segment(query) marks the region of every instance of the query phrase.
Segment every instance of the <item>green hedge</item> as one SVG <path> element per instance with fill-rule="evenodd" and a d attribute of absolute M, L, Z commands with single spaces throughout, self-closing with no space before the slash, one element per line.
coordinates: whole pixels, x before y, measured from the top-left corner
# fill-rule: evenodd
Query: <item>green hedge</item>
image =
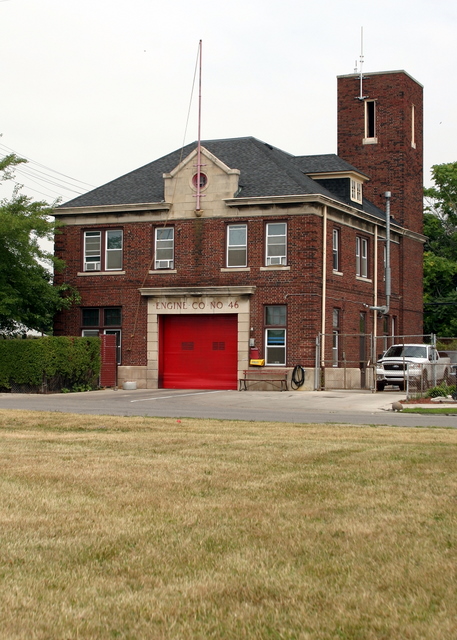
<path fill-rule="evenodd" d="M 70 337 L 46 337 L 35 339 L 0 340 L 0 389 L 7 390 L 46 392 L 47 391 L 58 391 L 64 388 L 71 389 L 78 387 L 92 388 L 96 386 L 100 371 L 100 338 Z"/>

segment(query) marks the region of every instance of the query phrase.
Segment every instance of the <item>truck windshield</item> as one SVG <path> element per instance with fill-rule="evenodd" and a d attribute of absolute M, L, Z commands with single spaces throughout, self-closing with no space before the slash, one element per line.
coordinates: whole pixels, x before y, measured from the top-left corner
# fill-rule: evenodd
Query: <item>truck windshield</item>
<path fill-rule="evenodd" d="M 385 357 L 401 357 L 422 358 L 427 359 L 427 347 L 418 345 L 394 345 L 388 349 L 384 356 Z"/>

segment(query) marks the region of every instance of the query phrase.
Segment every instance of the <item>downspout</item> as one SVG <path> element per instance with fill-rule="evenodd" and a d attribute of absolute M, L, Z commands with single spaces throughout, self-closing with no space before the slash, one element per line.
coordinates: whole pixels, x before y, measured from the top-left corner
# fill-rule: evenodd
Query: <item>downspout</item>
<path fill-rule="evenodd" d="M 390 204 L 391 192 L 385 192 L 386 202 L 386 309 L 385 313 L 387 314 L 390 308 L 391 286 L 391 272 L 390 249 Z"/>
<path fill-rule="evenodd" d="M 322 294 L 321 317 L 321 334 L 322 338 L 321 343 L 321 367 L 325 368 L 325 342 L 326 320 L 326 285 L 327 263 L 327 206 L 325 205 L 323 209 L 323 231 L 322 254 Z"/>
<path fill-rule="evenodd" d="M 378 256 L 379 252 L 378 247 L 378 228 L 379 227 L 375 226 L 374 247 L 374 281 L 373 304 L 376 308 L 378 304 L 378 297 L 377 293 L 378 289 Z M 377 311 L 373 311 L 373 333 L 372 331 L 373 338 L 371 348 L 371 358 L 373 363 L 376 362 L 376 355 L 377 333 Z"/>

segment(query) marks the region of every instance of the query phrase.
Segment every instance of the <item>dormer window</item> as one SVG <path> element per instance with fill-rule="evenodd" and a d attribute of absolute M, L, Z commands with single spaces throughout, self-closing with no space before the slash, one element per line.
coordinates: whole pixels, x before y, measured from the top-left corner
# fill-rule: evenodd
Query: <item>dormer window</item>
<path fill-rule="evenodd" d="M 337 159 L 341 161 L 341 170 L 336 170 L 332 171 L 307 173 L 306 175 L 336 196 L 341 197 L 343 196 L 348 203 L 356 203 L 363 206 L 363 184 L 369 178 L 365 174 L 350 166 L 342 160 Z"/>
<path fill-rule="evenodd" d="M 362 182 L 359 181 L 352 178 L 351 177 L 350 184 L 350 196 L 352 201 L 362 204 Z"/>

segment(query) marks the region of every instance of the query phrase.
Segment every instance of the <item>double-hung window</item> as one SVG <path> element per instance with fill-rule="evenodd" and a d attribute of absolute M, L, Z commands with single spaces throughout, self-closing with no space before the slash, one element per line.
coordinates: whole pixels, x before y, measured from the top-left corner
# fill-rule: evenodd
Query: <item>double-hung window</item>
<path fill-rule="evenodd" d="M 155 233 L 155 269 L 174 269 L 174 227 L 162 227 L 160 228 L 156 228 Z"/>
<path fill-rule="evenodd" d="M 86 231 L 84 234 L 84 271 L 101 271 L 101 231 Z"/>
<path fill-rule="evenodd" d="M 333 271 L 339 272 L 341 271 L 340 264 L 340 229 L 334 227 L 333 232 L 333 238 L 332 236 L 333 244 Z"/>
<path fill-rule="evenodd" d="M 266 226 L 266 262 L 267 266 L 274 265 L 286 265 L 287 261 L 287 254 L 286 250 L 287 246 L 287 223 L 283 222 L 277 222 L 275 223 L 268 223 Z"/>
<path fill-rule="evenodd" d="M 122 269 L 123 232 L 120 230 L 108 230 L 106 233 L 106 253 L 105 266 L 106 270 L 113 270 Z"/>
<path fill-rule="evenodd" d="M 232 225 L 228 225 L 227 230 L 227 250 L 226 263 L 228 268 L 247 267 L 247 224 L 234 224 Z"/>
<path fill-rule="evenodd" d="M 356 236 L 356 276 L 364 278 L 368 278 L 368 242 L 367 238 Z"/>
<path fill-rule="evenodd" d="M 362 183 L 358 180 L 351 178 L 350 181 L 350 196 L 352 201 L 356 202 L 361 204 L 363 202 L 362 197 Z"/>
<path fill-rule="evenodd" d="M 286 364 L 286 332 L 287 310 L 286 305 L 272 305 L 265 307 L 265 359 L 267 365 L 276 365 L 280 366 Z"/>
<path fill-rule="evenodd" d="M 121 364 L 121 328 L 122 318 L 121 307 L 106 307 L 104 308 L 83 308 L 81 311 L 81 323 L 82 327 L 81 331 L 81 335 L 85 337 L 97 337 L 103 334 L 107 335 L 112 334 L 116 335 L 117 358 L 117 363 Z"/>
<path fill-rule="evenodd" d="M 84 231 L 84 271 L 113 271 L 122 269 L 123 255 L 123 230 L 110 230 L 98 231 Z"/>

